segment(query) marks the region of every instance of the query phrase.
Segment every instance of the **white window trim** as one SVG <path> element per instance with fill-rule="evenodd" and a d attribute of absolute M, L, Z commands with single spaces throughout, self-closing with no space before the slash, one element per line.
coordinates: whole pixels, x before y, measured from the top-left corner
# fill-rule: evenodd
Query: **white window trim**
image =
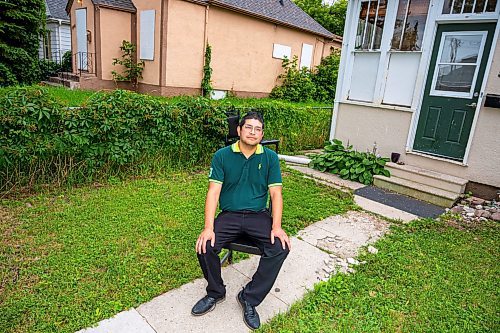
<path fill-rule="evenodd" d="M 444 43 L 447 36 L 459 34 L 455 32 L 443 32 L 441 38 L 439 48 L 439 52 L 436 59 L 435 70 L 434 68 L 433 79 L 431 85 L 430 96 L 450 97 L 457 98 L 472 98 L 473 96 L 482 58 L 482 56 L 485 44 L 487 35 L 486 31 L 481 32 L 467 31 L 462 32 L 460 31 L 459 35 L 464 36 L 468 36 L 481 35 L 481 44 L 479 50 L 479 56 L 476 63 L 454 63 L 450 65 L 464 66 L 476 66 L 476 68 L 472 82 L 471 87 L 469 92 L 456 92 L 437 90 L 435 88 L 439 71 L 439 64 L 444 64 L 445 65 L 449 63 L 440 63 L 438 59 L 441 59 L 443 48 Z"/>

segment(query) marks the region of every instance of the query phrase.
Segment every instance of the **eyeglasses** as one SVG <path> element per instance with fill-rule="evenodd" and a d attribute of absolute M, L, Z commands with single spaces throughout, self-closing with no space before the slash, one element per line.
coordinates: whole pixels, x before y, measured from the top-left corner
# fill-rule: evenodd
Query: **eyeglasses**
<path fill-rule="evenodd" d="M 244 129 L 250 132 L 254 131 L 254 132 L 259 134 L 262 133 L 263 129 L 261 127 L 249 125 L 248 124 L 243 126 Z"/>

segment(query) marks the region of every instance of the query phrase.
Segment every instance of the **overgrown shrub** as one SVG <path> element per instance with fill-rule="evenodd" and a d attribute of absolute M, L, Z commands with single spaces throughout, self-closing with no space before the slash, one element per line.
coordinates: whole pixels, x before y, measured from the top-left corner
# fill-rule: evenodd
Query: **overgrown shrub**
<path fill-rule="evenodd" d="M 316 86 L 316 90 L 315 99 L 317 101 L 328 102 L 333 103 L 335 96 L 336 87 L 338 75 L 339 66 L 340 62 L 340 51 L 333 51 L 330 55 L 322 59 L 321 63 L 316 68 L 312 76 L 312 79 Z"/>
<path fill-rule="evenodd" d="M 214 102 L 224 109 L 235 106 L 239 107 L 242 114 L 252 110 L 262 112 L 265 123 L 264 138 L 280 139 L 280 150 L 283 152 L 293 152 L 306 149 L 321 148 L 329 136 L 330 123 L 332 114 L 332 108 L 328 107 L 299 106 L 291 102 L 276 100 L 263 100 L 259 99 L 247 100 L 238 100 L 226 99 Z"/>
<path fill-rule="evenodd" d="M 282 80 L 282 84 L 274 87 L 269 96 L 271 98 L 286 100 L 294 102 L 305 102 L 314 100 L 316 92 L 316 87 L 312 79 L 311 71 L 305 67 L 301 68 L 298 67 L 298 59 L 295 55 L 291 61 L 286 56 L 282 63 L 282 67 L 285 72 L 277 77 Z"/>
<path fill-rule="evenodd" d="M 63 54 L 62 59 L 61 66 L 61 70 L 65 72 L 72 72 L 72 55 L 71 51 L 67 51 Z"/>
<path fill-rule="evenodd" d="M 315 101 L 319 102 L 332 103 L 334 99 L 340 59 L 340 52 L 334 51 L 332 54 L 322 59 L 321 63 L 312 71 L 304 67 L 300 69 L 298 67 L 298 60 L 295 55 L 292 61 L 285 58 L 282 65 L 284 72 L 277 77 L 282 80 L 281 84 L 274 87 L 270 95 L 271 98 L 291 101 L 296 102 L 302 102 Z"/>
<path fill-rule="evenodd" d="M 108 93 L 99 92 L 94 94 L 79 108 L 67 108 L 59 104 L 44 86 L 16 87 L 0 89 L 0 192 L 25 185 L 32 186 L 44 183 L 50 183 L 58 185 L 79 183 L 114 175 L 141 175 L 160 171 L 167 167 L 191 167 L 208 163 L 213 153 L 222 146 L 227 129 L 225 112 L 236 100 L 213 101 L 202 97 L 184 97 L 171 100 L 119 90 Z M 281 151 L 288 151 L 320 147 L 328 136 L 331 109 L 316 109 L 300 107 L 288 102 L 249 100 L 248 105 L 261 111 L 266 121 L 265 137 L 281 139 Z M 244 110 L 249 109 L 240 104 Z"/>
<path fill-rule="evenodd" d="M 209 100 L 202 98 L 185 98 L 169 104 L 157 98 L 121 90 L 93 95 L 81 109 L 69 109 L 61 107 L 44 87 L 6 88 L 0 92 L 0 191 L 20 185 L 32 185 L 44 182 L 59 183 L 84 181 L 104 174 L 132 168 L 142 168 L 141 163 L 148 163 L 147 159 L 159 159 L 168 160 L 170 165 L 189 166 L 207 162 L 214 151 L 222 145 L 222 138 L 226 131 L 225 114 L 211 105 Z"/>
<path fill-rule="evenodd" d="M 46 59 L 39 59 L 39 66 L 40 72 L 39 70 L 40 75 L 39 80 L 42 81 L 46 80 L 51 77 L 57 75 L 57 73 L 61 71 L 61 65 L 54 61 Z"/>
<path fill-rule="evenodd" d="M 384 167 L 388 159 L 380 157 L 370 152 L 359 152 L 352 150 L 352 145 L 345 147 L 340 140 L 335 139 L 325 146 L 325 153 L 314 156 L 311 161 L 312 167 L 323 172 L 329 172 L 340 175 L 344 179 L 348 179 L 362 183 L 367 185 L 373 183 L 373 175 L 383 175 L 389 177 L 390 173 Z"/>

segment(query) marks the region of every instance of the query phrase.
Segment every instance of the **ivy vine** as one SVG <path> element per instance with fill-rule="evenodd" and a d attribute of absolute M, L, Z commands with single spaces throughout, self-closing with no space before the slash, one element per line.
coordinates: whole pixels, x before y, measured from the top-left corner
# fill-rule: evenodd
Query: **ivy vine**
<path fill-rule="evenodd" d="M 211 67 L 211 54 L 212 52 L 211 47 L 208 43 L 207 45 L 204 57 L 203 78 L 201 83 L 202 95 L 205 97 L 210 97 L 210 95 L 213 90 L 211 83 L 212 68 Z"/>

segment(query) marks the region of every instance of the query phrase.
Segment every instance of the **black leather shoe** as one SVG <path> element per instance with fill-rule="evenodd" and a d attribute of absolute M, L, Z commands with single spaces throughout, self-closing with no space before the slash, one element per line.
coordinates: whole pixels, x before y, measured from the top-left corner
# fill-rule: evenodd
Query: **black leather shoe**
<path fill-rule="evenodd" d="M 253 306 L 244 300 L 243 295 L 243 290 L 238 293 L 237 298 L 238 302 L 242 308 L 243 312 L 243 318 L 245 323 L 250 329 L 254 330 L 259 328 L 260 326 L 260 319 L 258 314 L 255 308 L 255 306 Z"/>
<path fill-rule="evenodd" d="M 207 295 L 198 301 L 193 307 L 191 311 L 191 314 L 195 316 L 200 316 L 205 314 L 213 310 L 216 306 L 216 304 L 223 302 L 225 300 L 225 296 L 224 296 L 220 298 L 214 298 Z"/>

